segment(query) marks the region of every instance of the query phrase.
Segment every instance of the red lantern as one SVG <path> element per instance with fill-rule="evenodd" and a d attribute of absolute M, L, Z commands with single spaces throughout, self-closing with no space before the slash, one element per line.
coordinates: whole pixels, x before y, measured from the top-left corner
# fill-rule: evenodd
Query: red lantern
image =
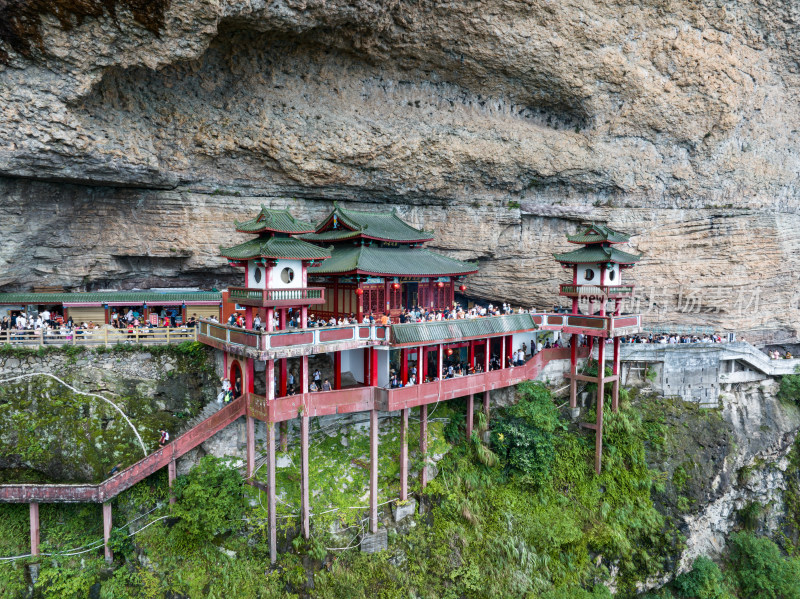
<path fill-rule="evenodd" d="M 465 292 L 466 290 L 466 286 L 465 284 L 461 284 L 459 287 L 459 289 L 461 292 Z"/>
<path fill-rule="evenodd" d="M 394 289 L 398 289 L 400 288 L 400 284 L 396 282 L 392 284 L 392 288 Z"/>
<path fill-rule="evenodd" d="M 453 354 L 453 350 L 452 348 L 448 348 L 446 351 L 446 352 L 448 356 L 452 356 Z"/>
<path fill-rule="evenodd" d="M 360 296 L 363 295 L 364 292 L 363 289 L 359 288 L 358 287 L 355 291 L 356 295 Z"/>
<path fill-rule="evenodd" d="M 442 288 L 444 285 L 444 283 L 440 281 L 440 282 L 437 283 L 437 287 Z"/>

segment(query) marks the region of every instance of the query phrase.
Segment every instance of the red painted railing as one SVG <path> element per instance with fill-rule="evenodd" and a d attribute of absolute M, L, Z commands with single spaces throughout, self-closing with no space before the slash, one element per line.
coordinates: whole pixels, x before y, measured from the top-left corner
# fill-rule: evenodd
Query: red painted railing
<path fill-rule="evenodd" d="M 251 305 L 268 307 L 275 306 L 290 306 L 320 304 L 325 303 L 325 288 L 293 288 L 267 289 L 236 287 L 229 287 L 229 301 L 245 305 Z"/>
<path fill-rule="evenodd" d="M 31 484 L 8 484 L 0 485 L 0 502 L 102 502 L 107 501 L 162 468 L 168 465 L 170 461 L 183 455 L 218 432 L 237 419 L 245 414 L 246 404 L 244 397 L 240 397 L 178 437 L 171 443 L 149 455 L 103 482 L 95 485 Z"/>

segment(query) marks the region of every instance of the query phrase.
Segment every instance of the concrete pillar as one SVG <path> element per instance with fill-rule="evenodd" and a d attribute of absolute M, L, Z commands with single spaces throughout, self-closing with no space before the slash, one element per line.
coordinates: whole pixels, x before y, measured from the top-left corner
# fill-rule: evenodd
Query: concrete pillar
<path fill-rule="evenodd" d="M 425 488 L 427 484 L 427 452 L 428 448 L 427 435 L 427 427 L 428 423 L 427 418 L 427 405 L 422 405 L 420 408 L 420 433 L 419 446 L 422 462 L 420 473 L 420 480 L 421 488 Z"/>
<path fill-rule="evenodd" d="M 612 412 L 618 412 L 619 406 L 619 393 L 620 383 L 619 379 L 621 375 L 620 366 L 620 338 L 615 336 L 613 343 L 613 361 L 612 370 L 613 374 L 617 376 L 617 378 L 612 384 Z"/>
<path fill-rule="evenodd" d="M 255 451 L 255 440 L 254 436 L 255 422 L 253 417 L 247 415 L 246 420 L 246 478 L 251 478 L 254 473 Z"/>
<path fill-rule="evenodd" d="M 467 441 L 470 439 L 473 431 L 473 421 L 474 399 L 474 394 L 469 394 L 467 400 L 466 428 Z"/>
<path fill-rule="evenodd" d="M 170 491 L 169 502 L 170 504 L 174 504 L 176 500 L 174 493 L 174 483 L 176 479 L 176 460 L 172 459 L 168 464 L 168 483 Z"/>
<path fill-rule="evenodd" d="M 604 391 L 605 349 L 605 344 L 603 338 L 598 338 L 598 368 L 596 414 L 597 412 L 596 423 L 596 444 L 595 467 L 596 473 L 600 475 L 602 463 L 602 446 L 603 424 Z"/>
<path fill-rule="evenodd" d="M 334 373 L 333 388 L 337 390 L 342 388 L 341 387 L 342 361 L 341 351 L 335 351 L 334 354 Z"/>
<path fill-rule="evenodd" d="M 309 417 L 304 414 L 301 418 L 301 525 L 303 537 L 307 540 L 310 536 L 310 515 L 309 492 Z"/>
<path fill-rule="evenodd" d="M 275 400 L 275 360 L 267 360 L 265 369 L 266 385 L 266 396 L 267 400 Z"/>
<path fill-rule="evenodd" d="M 408 446 L 407 441 L 408 429 L 409 409 L 404 407 L 401 411 L 400 468 L 400 500 L 405 501 L 408 497 Z"/>
<path fill-rule="evenodd" d="M 32 502 L 29 504 L 30 522 L 30 531 L 31 555 L 35 557 L 39 555 L 40 531 L 39 506 L 38 502 Z"/>
<path fill-rule="evenodd" d="M 276 444 L 274 423 L 267 421 L 267 442 L 268 464 L 268 503 L 269 533 L 270 561 L 274 564 L 277 559 L 277 528 L 276 505 L 276 490 L 275 486 L 276 472 Z"/>
<path fill-rule="evenodd" d="M 103 504 L 103 520 L 104 542 L 104 549 L 105 561 L 110 564 L 113 560 L 113 554 L 109 544 L 112 525 L 112 510 L 110 501 Z"/>
<path fill-rule="evenodd" d="M 378 410 L 374 409 L 370 411 L 370 517 L 370 533 L 376 533 L 378 526 Z"/>

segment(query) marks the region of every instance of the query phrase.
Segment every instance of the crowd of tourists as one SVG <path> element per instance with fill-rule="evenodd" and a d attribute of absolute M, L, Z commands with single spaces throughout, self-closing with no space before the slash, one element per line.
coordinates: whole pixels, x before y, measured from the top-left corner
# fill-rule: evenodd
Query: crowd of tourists
<path fill-rule="evenodd" d="M 723 343 L 727 342 L 727 337 L 717 334 L 690 335 L 684 334 L 651 334 L 642 334 L 632 335 L 621 337 L 621 343 L 625 343 L 678 344 L 715 343 Z M 739 340 L 744 341 L 744 337 Z"/>

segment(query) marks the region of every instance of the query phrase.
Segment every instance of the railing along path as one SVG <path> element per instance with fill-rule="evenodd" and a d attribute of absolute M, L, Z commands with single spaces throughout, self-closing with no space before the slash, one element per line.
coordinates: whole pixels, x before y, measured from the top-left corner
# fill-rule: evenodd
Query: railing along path
<path fill-rule="evenodd" d="M 106 326 L 101 328 L 91 329 L 75 329 L 65 333 L 55 330 L 46 333 L 42 330 L 9 330 L 0 332 L 0 345 L 24 346 L 29 347 L 64 346 L 72 345 L 81 346 L 111 346 L 120 344 L 162 345 L 197 340 L 197 327 L 165 327 L 155 328 L 117 329 Z"/>

